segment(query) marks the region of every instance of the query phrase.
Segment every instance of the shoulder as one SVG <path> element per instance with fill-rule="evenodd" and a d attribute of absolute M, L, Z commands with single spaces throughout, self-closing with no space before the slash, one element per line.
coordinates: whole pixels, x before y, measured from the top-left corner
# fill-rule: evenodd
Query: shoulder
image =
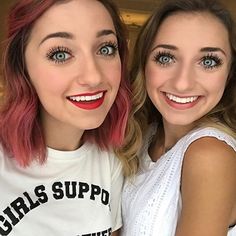
<path fill-rule="evenodd" d="M 86 144 L 86 155 L 88 155 L 93 159 L 91 160 L 95 161 L 105 167 L 105 166 L 109 166 L 111 170 L 112 169 L 116 169 L 116 168 L 120 169 L 121 165 L 121 162 L 117 156 L 112 148 L 108 150 L 102 149 L 95 144 L 87 143 Z"/>
<path fill-rule="evenodd" d="M 213 205 L 223 204 L 227 206 L 227 202 L 231 202 L 235 199 L 236 191 L 236 153 L 233 148 L 223 141 L 218 139 L 214 137 L 203 137 L 198 139 L 191 144 L 186 151 L 183 163 L 182 173 L 181 188 L 183 199 L 190 198 L 198 197 L 198 204 L 205 203 L 209 203 L 210 200 Z"/>
<path fill-rule="evenodd" d="M 121 179 L 123 182 L 123 170 L 121 162 L 112 149 L 108 150 L 104 150 L 100 148 L 95 144 L 91 144 L 89 143 L 85 145 L 89 148 L 87 153 L 91 158 L 91 163 L 89 163 L 93 166 L 92 168 L 97 170 L 100 174 L 108 177 L 111 178 L 111 181 L 118 180 L 116 179 Z"/>
<path fill-rule="evenodd" d="M 199 176 L 203 174 L 211 175 L 223 174 L 224 172 L 235 171 L 236 174 L 236 153 L 232 147 L 228 145 L 225 141 L 220 140 L 215 137 L 211 137 L 207 136 L 208 137 L 202 137 L 196 140 L 190 144 L 185 154 L 184 163 L 183 167 L 186 175 L 194 175 Z"/>
<path fill-rule="evenodd" d="M 115 159 L 115 155 L 113 150 L 112 148 L 107 150 L 102 148 L 101 148 L 95 144 L 93 143 L 86 143 L 86 153 L 94 156 L 95 157 L 100 159 L 103 158 L 104 160 L 107 159 L 109 160 L 110 158 L 111 160 Z"/>
<path fill-rule="evenodd" d="M 220 140 L 216 137 L 208 136 L 204 136 L 206 137 L 201 137 L 197 139 L 189 145 L 188 149 L 186 151 L 185 155 L 185 159 L 189 160 L 190 161 L 196 161 L 196 162 L 200 161 L 204 162 L 213 161 L 217 164 L 217 162 L 222 162 L 220 161 L 227 162 L 232 162 L 236 161 L 236 153 L 233 147 L 231 146 L 223 140 Z"/>
<path fill-rule="evenodd" d="M 205 137 L 214 137 L 219 140 L 226 142 L 227 144 L 231 146 L 236 150 L 236 139 L 231 136 L 223 131 L 213 127 L 203 127 L 196 129 L 187 134 L 185 137 L 186 140 L 191 143 L 198 139 Z"/>
<path fill-rule="evenodd" d="M 211 127 L 204 127 L 192 131 L 182 138 L 180 144 L 182 147 L 183 152 L 184 156 L 194 155 L 201 156 L 206 156 L 204 155 L 210 156 L 222 153 L 222 152 L 231 151 L 232 155 L 236 149 L 236 141 L 233 137 L 226 133 L 218 129 Z M 220 154 L 219 157 L 221 156 Z"/>
<path fill-rule="evenodd" d="M 235 203 L 236 189 L 236 154 L 233 148 L 224 141 L 217 139 L 219 138 L 206 136 L 199 138 L 190 144 L 185 153 L 182 170 L 181 183 L 182 210 L 180 219 L 178 224 L 177 235 L 224 235 L 228 227 L 230 214 Z"/>

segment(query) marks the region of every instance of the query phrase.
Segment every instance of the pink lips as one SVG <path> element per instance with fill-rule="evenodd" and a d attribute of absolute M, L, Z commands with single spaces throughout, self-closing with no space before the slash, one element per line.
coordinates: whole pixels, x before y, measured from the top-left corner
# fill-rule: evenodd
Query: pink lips
<path fill-rule="evenodd" d="M 81 108 L 82 109 L 88 110 L 92 110 L 97 108 L 101 106 L 103 103 L 105 96 L 105 92 L 107 91 L 99 91 L 95 93 L 90 93 L 74 95 L 66 98 L 71 102 L 71 103 L 77 107 Z M 79 98 L 84 97 L 90 97 L 95 96 L 101 94 L 102 92 L 102 96 L 98 98 L 89 100 L 83 100 L 83 101 L 79 99 L 75 100 L 71 98 L 75 97 Z"/>
<path fill-rule="evenodd" d="M 199 98 L 195 100 L 195 101 L 187 103 L 178 103 L 169 99 L 169 97 L 168 99 L 164 93 L 163 96 L 168 105 L 175 109 L 180 110 L 184 110 L 189 109 L 193 107 L 201 100 L 201 96 L 197 97 Z"/>

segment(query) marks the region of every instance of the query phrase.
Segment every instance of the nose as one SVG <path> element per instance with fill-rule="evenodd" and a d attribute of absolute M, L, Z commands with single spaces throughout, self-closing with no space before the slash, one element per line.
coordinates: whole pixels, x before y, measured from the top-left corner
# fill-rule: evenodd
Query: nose
<path fill-rule="evenodd" d="M 81 86 L 85 86 L 93 88 L 98 87 L 102 82 L 103 75 L 102 74 L 102 69 L 98 61 L 93 56 L 89 56 L 91 57 L 83 58 L 83 63 L 80 64 L 79 68 L 80 72 L 78 77 L 77 75 L 77 83 Z"/>
<path fill-rule="evenodd" d="M 177 68 L 176 69 L 173 79 L 172 83 L 176 91 L 180 93 L 183 92 L 187 92 L 191 90 L 193 88 L 196 77 L 196 75 L 194 69 L 191 65 L 186 64 L 182 64 Z"/>

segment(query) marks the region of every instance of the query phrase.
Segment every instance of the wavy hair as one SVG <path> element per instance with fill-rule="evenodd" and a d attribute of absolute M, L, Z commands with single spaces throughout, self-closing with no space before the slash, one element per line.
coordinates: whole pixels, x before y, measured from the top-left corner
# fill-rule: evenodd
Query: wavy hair
<path fill-rule="evenodd" d="M 36 92 L 30 81 L 25 61 L 25 50 L 33 27 L 38 18 L 52 6 L 56 4 L 64 3 L 71 0 L 20 0 L 10 9 L 8 20 L 8 33 L 7 37 L 3 63 L 3 83 L 4 87 L 3 102 L 1 105 L 0 118 L 0 140 L 4 153 L 11 157 L 14 157 L 20 165 L 25 166 L 29 165 L 31 161 L 36 159 L 42 163 L 46 160 L 46 147 L 39 112 L 39 107 L 40 103 Z M 118 46 L 122 67 L 120 87 L 116 99 L 102 125 L 96 129 L 85 131 L 83 136 L 83 140 L 95 143 L 102 149 L 116 148 L 120 147 L 123 141 L 130 108 L 130 91 L 127 76 L 127 57 L 128 57 L 126 28 L 120 18 L 118 10 L 111 0 L 96 0 L 102 3 L 111 15 L 118 39 Z M 129 169 L 123 155 L 119 154 L 120 159 L 124 164 L 125 170 Z"/>
<path fill-rule="evenodd" d="M 154 122 L 158 123 L 159 127 L 162 127 L 160 132 L 163 132 L 162 116 L 152 103 L 147 94 L 145 87 L 145 77 L 144 73 L 147 60 L 156 35 L 160 26 L 165 19 L 170 16 L 180 12 L 189 13 L 198 13 L 205 12 L 213 15 L 224 25 L 228 32 L 232 58 L 230 71 L 227 80 L 226 86 L 222 97 L 218 104 L 206 115 L 196 122 L 196 127 L 201 126 L 210 126 L 217 127 L 235 137 L 236 137 L 236 37 L 235 24 L 229 11 L 220 3 L 215 0 L 164 0 L 153 13 L 141 29 L 134 47 L 135 56 L 133 59 L 131 67 L 131 85 L 133 93 L 133 99 L 132 101 L 133 107 L 131 112 L 138 127 L 136 149 L 141 146 L 142 140 L 147 130 L 150 123 Z"/>

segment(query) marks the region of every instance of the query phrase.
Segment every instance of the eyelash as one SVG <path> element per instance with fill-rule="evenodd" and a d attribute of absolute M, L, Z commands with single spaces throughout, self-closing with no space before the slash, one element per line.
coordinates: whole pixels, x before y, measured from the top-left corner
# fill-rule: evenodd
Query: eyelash
<path fill-rule="evenodd" d="M 109 42 L 104 42 L 101 46 L 98 52 L 99 55 L 102 55 L 107 57 L 111 57 L 116 55 L 118 50 L 118 44 L 116 42 L 108 41 Z M 104 54 L 100 51 L 105 48 L 108 47 L 112 48 L 112 52 L 109 54 L 106 53 Z"/>
<path fill-rule="evenodd" d="M 155 62 L 162 66 L 166 66 L 170 64 L 175 62 L 175 59 L 174 54 L 173 56 L 170 52 L 162 51 L 163 52 L 159 51 L 154 57 L 153 59 L 154 61 Z M 168 62 L 164 62 L 160 60 L 162 57 L 162 60 L 164 56 L 165 57 L 170 60 Z"/>
<path fill-rule="evenodd" d="M 54 62 L 54 63 L 59 64 L 64 63 L 68 60 L 72 58 L 72 51 L 70 49 L 63 46 L 57 46 L 59 47 L 54 47 L 49 50 L 49 51 L 46 55 L 47 59 Z M 57 58 L 53 58 L 59 54 L 60 53 L 64 54 L 64 58 L 59 59 Z M 66 54 L 70 56 L 68 57 L 66 58 Z"/>
<path fill-rule="evenodd" d="M 66 61 L 71 59 L 72 57 L 72 52 L 69 48 L 62 46 L 58 46 L 50 49 L 46 56 L 48 60 L 52 61 L 57 64 L 65 63 Z M 108 42 L 104 42 L 99 49 L 98 54 L 107 57 L 111 57 L 116 55 L 118 50 L 118 45 L 116 42 L 112 42 L 110 41 Z M 56 55 L 57 57 L 60 53 L 64 55 L 64 58 L 58 59 L 60 58 L 55 58 Z M 100 50 L 110 47 L 110 49 L 106 49 L 108 50 L 104 53 Z M 110 50 L 111 50 L 113 51 L 110 52 Z"/>
<path fill-rule="evenodd" d="M 213 69 L 218 67 L 222 65 L 223 63 L 223 61 L 218 55 L 214 54 L 209 54 L 202 57 L 199 63 L 201 65 L 206 69 Z M 161 65 L 162 66 L 167 66 L 173 63 L 175 63 L 176 59 L 175 59 L 174 55 L 169 52 L 163 51 L 164 52 L 159 52 L 155 55 L 153 61 Z M 206 60 L 210 60 L 211 61 L 211 65 L 204 65 L 204 62 L 206 62 Z M 169 60 L 167 61 L 161 61 L 161 57 L 163 59 L 162 57 L 167 57 L 165 58 Z M 214 60 L 214 65 L 212 65 L 212 63 Z"/>
<path fill-rule="evenodd" d="M 220 66 L 223 64 L 223 60 L 217 55 L 213 54 L 209 54 L 205 56 L 201 59 L 199 64 L 201 64 L 205 69 L 209 69 L 211 70 Z M 202 64 L 207 60 L 210 60 L 212 62 L 213 60 L 215 64 L 213 65 L 206 65 Z"/>

